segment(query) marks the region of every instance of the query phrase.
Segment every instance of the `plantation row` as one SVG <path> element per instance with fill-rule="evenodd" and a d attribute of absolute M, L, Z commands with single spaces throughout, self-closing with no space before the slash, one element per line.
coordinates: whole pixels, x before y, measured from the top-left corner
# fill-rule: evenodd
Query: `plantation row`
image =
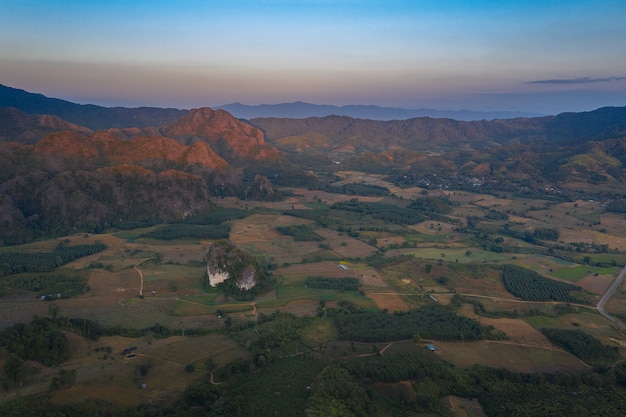
<path fill-rule="evenodd" d="M 322 241 L 325 239 L 315 232 L 311 226 L 302 224 L 301 225 L 283 226 L 276 227 L 276 230 L 280 233 L 284 235 L 292 237 L 294 241 Z"/>
<path fill-rule="evenodd" d="M 373 313 L 365 312 L 351 314 L 339 313 L 334 314 L 334 319 L 339 331 L 340 337 L 344 340 L 367 342 L 371 343 L 404 340 L 411 339 L 416 333 L 425 338 L 438 340 L 461 341 L 474 341 L 484 339 L 494 339 L 502 338 L 491 329 L 481 325 L 477 320 L 458 315 L 450 309 L 436 305 L 431 305 L 404 313 L 386 314 L 382 312 Z"/>
<path fill-rule="evenodd" d="M 588 301 L 571 295 L 571 291 L 579 291 L 583 289 L 568 283 L 552 280 L 544 277 L 533 271 L 514 265 L 504 265 L 503 270 L 502 279 L 507 291 L 519 298 L 530 301 L 557 301 L 589 304 Z"/>
<path fill-rule="evenodd" d="M 369 184 L 350 183 L 348 184 L 344 184 L 341 186 L 331 186 L 331 185 L 321 188 L 325 191 L 332 193 L 343 194 L 348 195 L 371 196 L 387 196 L 390 194 L 389 190 L 385 187 Z"/>
<path fill-rule="evenodd" d="M 2 280 L 1 284 L 8 287 L 37 293 L 38 296 L 46 296 L 50 295 L 55 298 L 59 296 L 66 298 L 82 294 L 84 293 L 87 287 L 87 278 L 82 275 L 58 275 L 21 275 L 13 277 L 9 277 Z"/>
<path fill-rule="evenodd" d="M 405 208 L 383 203 L 375 203 L 361 202 L 355 199 L 345 202 L 340 202 L 336 203 L 331 206 L 331 210 L 340 210 L 357 213 L 361 216 L 369 217 L 373 219 L 390 223 L 406 225 L 419 223 L 425 220 L 421 210 L 410 208 Z"/>
<path fill-rule="evenodd" d="M 340 278 L 316 277 L 309 277 L 306 281 L 306 285 L 311 288 L 330 289 L 338 290 L 343 291 L 357 291 L 359 288 L 359 279 L 350 277 Z"/>
<path fill-rule="evenodd" d="M 91 245 L 87 244 L 72 246 L 68 246 L 61 244 L 52 252 L 33 253 L 21 252 L 12 252 L 0 253 L 0 276 L 5 276 L 27 272 L 49 272 L 69 262 L 97 253 L 106 249 L 106 245 L 100 242 L 97 242 Z"/>
<path fill-rule="evenodd" d="M 612 361 L 619 358 L 619 349 L 616 347 L 603 345 L 598 339 L 578 329 L 574 330 L 544 328 L 541 331 L 550 341 L 566 350 L 581 359 L 585 361 L 597 362 L 607 360 Z"/>

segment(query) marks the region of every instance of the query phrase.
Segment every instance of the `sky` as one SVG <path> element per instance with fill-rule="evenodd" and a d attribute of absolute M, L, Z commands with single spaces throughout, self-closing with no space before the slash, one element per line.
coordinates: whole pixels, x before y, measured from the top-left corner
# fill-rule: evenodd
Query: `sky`
<path fill-rule="evenodd" d="M 106 0 L 0 0 L 0 84 L 84 104 L 189 108 L 237 103 L 270 104 L 299 101 L 338 105 L 359 104 L 409 108 L 525 111 L 544 114 L 591 110 L 605 106 L 626 106 L 626 0 L 431 0 Z"/>

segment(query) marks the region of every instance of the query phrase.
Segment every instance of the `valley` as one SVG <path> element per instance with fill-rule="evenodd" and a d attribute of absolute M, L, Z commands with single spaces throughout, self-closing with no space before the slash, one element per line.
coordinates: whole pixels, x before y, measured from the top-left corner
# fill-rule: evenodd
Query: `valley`
<path fill-rule="evenodd" d="M 22 412 L 134 416 L 263 415 L 449 416 L 549 415 L 554 409 L 572 416 L 584 409 L 613 416 L 626 406 L 626 284 L 618 281 L 626 264 L 624 108 L 540 118 L 468 122 L 423 118 L 402 121 L 368 121 L 340 117 L 238 120 L 223 110 L 197 109 L 186 112 L 143 110 L 141 121 L 166 118 L 161 126 L 123 126 L 134 113 L 123 113 L 104 130 L 92 130 L 49 116 L 38 116 L 0 108 L 0 368 L 0 412 Z"/>
<path fill-rule="evenodd" d="M 60 368 L 77 373 L 73 387 L 49 393 L 52 404 L 71 403 L 76 396 L 128 405 L 163 401 L 163 394 L 179 395 L 205 372 L 207 360 L 217 369 L 227 369 L 232 362 L 254 360 L 255 351 L 245 347 L 253 341 L 246 328 L 261 328 L 264 317 L 293 317 L 303 328 L 295 340 L 279 343 L 265 360 L 294 355 L 323 357 L 329 360 L 362 356 L 380 350 L 383 357 L 393 352 L 394 341 L 346 344 L 324 312 L 348 307 L 356 311 L 404 312 L 430 305 L 443 305 L 498 331 L 502 340 L 453 343 L 437 340 L 437 358 L 463 368 L 480 365 L 520 372 L 589 372 L 592 366 L 552 343 L 542 333 L 541 328 L 582 329 L 604 344 L 621 350 L 626 340 L 622 329 L 599 314 L 595 307 L 623 267 L 626 224 L 599 204 L 586 201 L 553 203 L 548 200 L 496 197 L 486 194 L 439 190 L 424 197 L 420 189 L 405 189 L 403 197 L 365 197 L 289 188 L 289 198 L 276 203 L 230 199 L 214 200 L 221 211 L 240 210 L 245 212 L 226 222 L 230 227 L 229 239 L 264 265 L 276 280 L 275 288 L 248 301 L 237 301 L 206 285 L 206 267 L 203 260 L 213 240 L 179 237 L 172 241 L 145 237 L 162 225 L 96 234 L 82 233 L 26 245 L 1 248 L 0 252 L 32 252 L 64 242 L 69 245 L 104 243 L 107 249 L 66 264 L 49 274 L 86 274 L 86 292 L 69 298 L 41 301 L 38 294 L 4 287 L 0 305 L 3 327 L 38 316 L 46 316 L 51 303 L 59 307 L 61 315 L 75 320 L 78 334 L 82 322 L 119 330 L 120 335 L 102 335 L 93 341 L 68 332 L 72 355 Z M 452 209 L 444 215 L 402 226 L 362 213 L 333 218 L 324 228 L 319 221 L 301 217 L 301 213 L 341 204 L 365 203 L 399 207 L 419 197 L 447 199 Z M 555 300 L 531 301 L 512 295 L 502 282 L 502 265 L 517 265 L 555 281 L 575 284 L 579 303 Z M 12 386 L 4 393 L 4 400 L 46 392 L 58 369 L 31 365 L 38 372 L 25 378 L 21 387 Z M 501 232 L 505 225 L 521 232 L 557 227 L 563 240 L 529 242 Z M 312 276 L 334 281 L 350 278 L 358 280 L 358 290 L 311 288 L 306 283 Z M 605 308 L 620 320 L 626 319 L 622 300 L 626 291 L 622 283 Z M 298 240 L 277 230 L 293 225 L 306 225 L 320 240 Z M 129 358 L 119 353 L 128 346 L 137 346 L 137 355 Z M 394 187 L 377 177 L 368 183 Z M 138 376 L 138 365 L 150 367 L 146 375 Z M 165 334 L 155 333 L 154 325 L 167 329 Z M 357 178 L 355 171 L 340 177 Z M 213 377 L 215 385 L 226 377 Z M 563 213 L 555 223 L 553 213 Z M 609 251 L 597 250 L 608 243 Z M 593 225 L 580 221 L 593 218 Z M 409 349 L 422 349 L 420 342 Z M 467 230 L 469 216 L 474 226 Z M 515 208 L 515 216 L 505 214 Z M 190 365 L 195 372 L 185 372 Z"/>

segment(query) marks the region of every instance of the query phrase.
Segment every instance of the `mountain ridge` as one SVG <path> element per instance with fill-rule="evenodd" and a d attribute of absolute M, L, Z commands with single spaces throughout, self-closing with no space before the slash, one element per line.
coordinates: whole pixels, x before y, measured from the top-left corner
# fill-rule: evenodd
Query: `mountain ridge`
<path fill-rule="evenodd" d="M 13 107 L 32 115 L 50 115 L 57 116 L 68 122 L 95 130 L 114 128 L 161 126 L 172 122 L 184 115 L 188 111 L 172 108 L 142 107 L 136 108 L 114 107 L 106 107 L 90 104 L 79 104 L 56 98 L 49 98 L 42 94 L 29 92 L 25 90 L 10 87 L 0 84 L 0 107 Z"/>
<path fill-rule="evenodd" d="M 281 118 L 296 118 L 300 119 L 314 117 L 322 117 L 334 115 L 339 116 L 346 116 L 358 119 L 378 120 L 382 121 L 403 120 L 421 117 L 446 118 L 462 121 L 508 119 L 523 117 L 539 117 L 545 115 L 538 113 L 511 111 L 490 111 L 426 109 L 424 108 L 414 109 L 368 105 L 345 105 L 341 106 L 312 104 L 300 101 L 295 102 L 272 104 L 248 105 L 237 102 L 214 107 L 218 109 L 223 109 L 237 117 L 246 119 L 276 117 Z"/>
<path fill-rule="evenodd" d="M 47 114 L 57 116 L 69 122 L 95 130 L 112 128 L 145 127 L 151 126 L 159 127 L 173 122 L 187 113 L 189 109 L 164 108 L 144 106 L 135 108 L 119 107 L 107 107 L 91 104 L 79 104 L 56 98 L 51 98 L 39 93 L 34 93 L 0 84 L 0 107 L 15 107 L 28 114 Z M 419 117 L 448 118 L 464 121 L 480 120 L 511 119 L 521 117 L 538 117 L 543 115 L 538 113 L 507 111 L 441 110 L 433 109 L 411 109 L 370 105 L 346 105 L 342 106 L 313 104 L 297 101 L 290 103 L 248 105 L 240 103 L 232 103 L 212 107 L 216 110 L 221 109 L 227 111 L 237 118 L 246 119 L 265 117 L 298 118 L 319 117 L 331 115 L 346 116 L 360 119 L 383 120 L 404 120 Z"/>

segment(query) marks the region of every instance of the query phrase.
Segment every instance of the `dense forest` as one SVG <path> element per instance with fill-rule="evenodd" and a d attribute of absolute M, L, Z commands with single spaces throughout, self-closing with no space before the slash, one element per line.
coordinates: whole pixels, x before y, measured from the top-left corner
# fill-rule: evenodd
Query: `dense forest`
<path fill-rule="evenodd" d="M 572 330 L 553 328 L 542 328 L 542 333 L 548 337 L 552 343 L 563 348 L 584 361 L 595 363 L 609 361 L 613 361 L 619 358 L 619 348 L 615 346 L 608 346 L 603 344 L 597 339 L 591 335 L 579 329 Z"/>
<path fill-rule="evenodd" d="M 463 341 L 474 341 L 484 339 L 495 339 L 503 337 L 492 329 L 481 325 L 476 320 L 463 316 L 458 315 L 451 309 L 437 305 L 428 305 L 419 309 L 389 314 L 382 312 L 371 313 L 363 312 L 350 314 L 338 313 L 332 315 L 339 330 L 340 337 L 345 340 L 365 342 L 380 342 L 412 339 L 416 333 L 424 338 L 438 340 Z"/>
<path fill-rule="evenodd" d="M 312 288 L 333 289 L 343 291 L 358 291 L 360 284 L 358 278 L 349 277 L 339 278 L 317 277 L 308 277 L 305 282 L 305 286 Z"/>
<path fill-rule="evenodd" d="M 0 345 L 23 360 L 36 360 L 48 366 L 53 366 L 58 365 L 67 359 L 70 354 L 68 341 L 62 330 L 62 324 L 57 319 L 56 314 L 51 318 L 45 318 L 37 317 L 31 322 L 27 324 L 20 323 L 4 329 L 0 334 Z"/>

